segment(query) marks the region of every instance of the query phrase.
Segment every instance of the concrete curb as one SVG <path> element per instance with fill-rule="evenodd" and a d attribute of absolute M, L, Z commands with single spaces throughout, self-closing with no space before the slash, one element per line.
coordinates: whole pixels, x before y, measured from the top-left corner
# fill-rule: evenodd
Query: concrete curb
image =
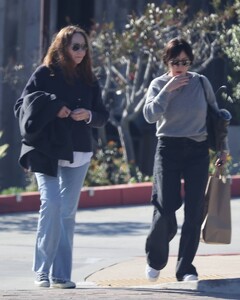
<path fill-rule="evenodd" d="M 175 276 L 175 270 L 176 256 L 169 256 L 169 261 L 167 266 L 161 271 L 160 276 L 157 282 L 152 283 L 147 280 L 144 275 L 145 265 L 145 257 L 137 257 L 131 260 L 121 262 L 107 267 L 97 271 L 85 278 L 86 282 L 92 283 L 93 282 L 99 286 L 104 287 L 121 287 L 133 289 L 136 288 L 162 291 L 166 291 L 170 290 L 174 292 L 183 291 L 183 292 L 192 291 L 199 293 L 232 295 L 236 295 L 240 296 L 240 274 L 239 270 L 240 260 L 240 253 L 230 254 L 215 254 L 197 255 L 195 258 L 195 264 L 199 270 L 199 281 L 177 282 Z M 128 271 L 126 274 L 126 268 Z"/>
<path fill-rule="evenodd" d="M 90 208 L 97 207 L 116 206 L 125 205 L 144 204 L 148 203 L 151 195 L 152 182 L 147 182 L 145 183 L 127 184 L 107 186 L 95 187 L 91 187 L 83 188 L 80 199 L 79 203 L 78 208 Z M 6 213 L 25 212 L 29 212 L 38 211 L 40 206 L 40 199 L 39 192 L 27 192 L 16 195 L 0 195 L 0 214 Z"/>
<path fill-rule="evenodd" d="M 208 293 L 217 293 L 225 295 L 235 295 L 240 297 L 240 279 L 236 278 L 232 278 L 234 279 L 218 279 L 202 280 L 191 282 L 178 282 L 163 284 L 147 286 L 143 286 L 140 288 L 151 288 L 163 290 L 183 290 L 187 291 L 188 290 L 201 292 Z"/>

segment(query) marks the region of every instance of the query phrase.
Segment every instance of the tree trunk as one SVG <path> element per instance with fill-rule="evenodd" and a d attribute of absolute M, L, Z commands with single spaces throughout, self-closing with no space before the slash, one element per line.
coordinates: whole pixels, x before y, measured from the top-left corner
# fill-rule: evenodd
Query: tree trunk
<path fill-rule="evenodd" d="M 98 144 L 100 143 L 102 147 L 105 147 L 107 143 L 107 139 L 105 127 L 102 127 L 97 129 L 98 133 Z"/>
<path fill-rule="evenodd" d="M 120 139 L 121 144 L 123 148 L 124 158 L 128 165 L 131 164 L 135 165 L 135 156 L 132 138 L 130 132 L 129 124 L 129 120 L 127 118 L 123 118 L 121 121 L 121 124 L 117 127 Z M 129 176 L 133 176 L 133 174 L 129 174 L 131 175 Z M 130 173 L 130 169 L 129 172 Z"/>

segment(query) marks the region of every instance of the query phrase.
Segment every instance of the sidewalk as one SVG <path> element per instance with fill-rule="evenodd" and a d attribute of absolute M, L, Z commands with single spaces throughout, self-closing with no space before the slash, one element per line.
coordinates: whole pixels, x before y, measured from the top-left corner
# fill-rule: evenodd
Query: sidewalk
<path fill-rule="evenodd" d="M 186 283 L 180 282 L 176 282 L 175 273 L 176 256 L 170 256 L 169 258 L 168 265 L 161 271 L 159 279 L 154 284 L 145 279 L 145 264 L 146 262 L 144 257 L 140 257 L 114 265 L 99 271 L 89 276 L 86 280 L 88 282 L 93 282 L 99 286 L 108 287 L 140 287 L 161 287 L 174 286 L 179 288 L 183 286 L 186 288 Z M 230 255 L 204 255 L 195 257 L 194 264 L 196 266 L 199 273 L 199 281 L 200 282 L 188 285 L 194 289 L 203 288 L 206 281 L 211 281 L 213 287 L 214 281 L 218 281 L 228 279 L 234 279 L 234 283 L 238 280 L 239 286 L 238 291 L 240 300 L 240 254 L 234 254 Z M 219 291 L 226 292 L 226 286 L 224 286 L 224 290 L 219 284 Z"/>
<path fill-rule="evenodd" d="M 80 299 L 90 299 L 94 300 L 101 299 L 120 299 L 118 300 L 143 299 L 153 300 L 155 299 L 168 300 L 173 299 L 192 300 L 193 298 L 197 300 L 209 299 L 240 299 L 240 254 L 234 254 L 230 255 L 212 255 L 196 256 L 195 263 L 201 273 L 198 282 L 177 282 L 173 275 L 176 257 L 172 256 L 169 258 L 169 262 L 167 266 L 161 273 L 159 280 L 154 284 L 149 282 L 144 278 L 145 258 L 140 257 L 105 268 L 89 276 L 85 282 L 77 282 L 77 289 L 69 290 L 59 290 L 43 288 L 38 288 L 27 290 L 22 290 L 0 291 L 0 299 L 11 300 L 32 300 L 49 299 L 53 300 Z"/>
<path fill-rule="evenodd" d="M 152 212 L 152 207 L 147 205 L 139 206 L 111 207 L 107 208 L 78 210 L 76 220 L 76 225 L 73 278 L 77 285 L 77 289 L 69 290 L 58 290 L 46 288 L 37 288 L 33 286 L 34 275 L 31 271 L 32 256 L 34 247 L 37 213 L 10 214 L 1 216 L 0 237 L 0 299 L 9 300 L 38 300 L 42 299 L 61 300 L 89 299 L 130 300 L 161 300 L 179 299 L 183 300 L 240 299 L 240 243 L 239 228 L 240 198 L 232 201 L 232 244 L 217 246 L 200 243 L 198 254 L 195 258 L 194 263 L 199 273 L 199 282 L 176 282 L 175 275 L 176 256 L 178 249 L 179 233 L 170 245 L 171 250 L 168 264 L 161 272 L 159 280 L 154 283 L 148 282 L 145 278 L 144 242 L 149 228 Z M 179 211 L 178 220 L 181 225 L 183 216 L 181 211 Z"/>
<path fill-rule="evenodd" d="M 222 298 L 220 299 L 240 299 L 240 254 L 227 255 L 208 255 L 196 256 L 194 261 L 199 273 L 199 282 L 177 282 L 174 275 L 175 273 L 176 256 L 170 256 L 168 264 L 161 272 L 158 281 L 155 283 L 148 282 L 144 277 L 145 263 L 145 258 L 141 257 L 114 265 L 93 274 L 86 279 L 87 281 L 91 281 L 100 286 L 140 288 L 140 287 L 146 290 L 153 289 L 158 290 L 158 292 L 179 292 L 180 294 L 188 292 L 203 293 L 210 296 L 212 294 L 221 294 Z M 236 298 L 223 298 L 231 296 Z"/>

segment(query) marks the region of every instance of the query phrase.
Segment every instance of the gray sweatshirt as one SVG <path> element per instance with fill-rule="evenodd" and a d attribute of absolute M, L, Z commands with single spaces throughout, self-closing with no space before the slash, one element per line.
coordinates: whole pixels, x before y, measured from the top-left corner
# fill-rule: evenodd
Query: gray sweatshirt
<path fill-rule="evenodd" d="M 167 73 L 154 79 L 151 83 L 148 89 L 145 104 L 143 110 L 144 117 L 148 123 L 156 123 L 156 135 L 159 137 L 163 136 L 174 137 L 187 137 L 199 142 L 206 140 L 207 136 L 206 120 L 207 108 L 207 102 L 216 109 L 218 109 L 218 105 L 211 85 L 209 81 L 205 76 L 192 72 L 188 72 L 190 79 L 187 85 L 171 92 L 167 92 L 165 88 L 166 84 L 171 78 Z M 204 93 L 199 76 L 203 76 L 203 82 L 207 97 L 206 101 Z"/>

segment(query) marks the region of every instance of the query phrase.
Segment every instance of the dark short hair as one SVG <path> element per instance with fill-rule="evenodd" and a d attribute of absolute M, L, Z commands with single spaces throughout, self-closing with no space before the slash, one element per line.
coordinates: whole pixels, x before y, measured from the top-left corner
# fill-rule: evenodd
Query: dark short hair
<path fill-rule="evenodd" d="M 180 55 L 181 52 L 184 51 L 188 57 L 192 64 L 194 57 L 191 46 L 190 45 L 185 39 L 181 38 L 173 38 L 175 39 L 171 39 L 167 44 L 164 49 L 163 57 L 163 61 L 165 65 L 167 65 L 169 61 L 175 58 Z"/>

